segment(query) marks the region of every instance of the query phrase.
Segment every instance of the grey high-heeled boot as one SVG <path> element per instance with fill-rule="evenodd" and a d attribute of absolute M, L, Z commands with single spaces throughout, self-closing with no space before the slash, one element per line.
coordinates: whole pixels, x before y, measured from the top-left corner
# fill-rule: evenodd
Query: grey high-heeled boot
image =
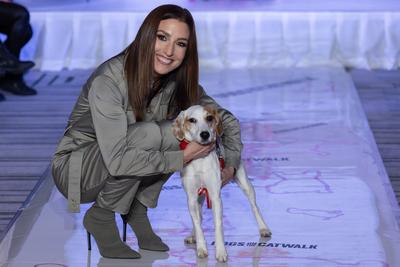
<path fill-rule="evenodd" d="M 161 238 L 154 233 L 147 215 L 147 207 L 145 206 L 136 199 L 133 203 L 130 211 L 128 216 L 126 216 L 126 221 L 131 227 L 135 234 L 137 238 L 139 247 L 142 249 L 154 251 L 168 251 L 169 247 L 161 240 Z"/>
<path fill-rule="evenodd" d="M 83 224 L 87 231 L 92 234 L 95 239 L 100 253 L 103 257 L 110 258 L 133 259 L 140 258 L 141 256 L 139 253 L 133 250 L 120 239 L 119 232 L 115 221 L 115 217 L 114 212 L 98 207 L 93 206 L 88 209 L 85 215 L 83 220 Z"/>

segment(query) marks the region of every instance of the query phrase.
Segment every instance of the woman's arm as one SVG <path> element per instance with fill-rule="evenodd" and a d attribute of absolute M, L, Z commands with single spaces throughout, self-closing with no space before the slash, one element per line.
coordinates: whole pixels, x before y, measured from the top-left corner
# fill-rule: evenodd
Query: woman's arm
<path fill-rule="evenodd" d="M 127 138 L 128 127 L 127 118 L 123 105 L 124 101 L 128 101 L 122 94 L 117 85 L 111 78 L 105 75 L 97 76 L 92 82 L 88 97 L 93 123 L 101 153 L 106 167 L 112 176 L 147 176 L 162 173 L 169 173 L 174 172 L 183 168 L 183 151 L 169 151 L 165 152 L 155 151 L 148 151 L 129 146 L 127 146 L 128 141 Z"/>

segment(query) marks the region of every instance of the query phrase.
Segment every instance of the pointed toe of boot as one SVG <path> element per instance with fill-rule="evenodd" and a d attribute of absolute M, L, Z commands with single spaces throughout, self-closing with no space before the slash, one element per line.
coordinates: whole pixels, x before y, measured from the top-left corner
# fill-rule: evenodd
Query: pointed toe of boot
<path fill-rule="evenodd" d="M 139 242 L 139 248 L 142 249 L 146 250 L 164 252 L 169 251 L 169 247 L 165 243 L 160 240 L 161 241 L 157 242 L 154 240 L 150 240 L 147 242 L 145 241 Z"/>

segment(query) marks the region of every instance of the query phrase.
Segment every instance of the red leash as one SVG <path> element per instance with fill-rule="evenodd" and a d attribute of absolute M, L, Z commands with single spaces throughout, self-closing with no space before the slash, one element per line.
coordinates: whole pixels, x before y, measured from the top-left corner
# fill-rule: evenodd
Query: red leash
<path fill-rule="evenodd" d="M 207 188 L 203 187 L 200 187 L 198 190 L 198 195 L 200 196 L 203 194 L 205 194 L 206 199 L 207 203 L 207 207 L 209 210 L 212 206 L 211 199 L 210 201 L 209 194 Z M 187 140 L 183 139 L 180 143 L 179 146 L 181 150 L 184 150 L 189 143 Z M 221 157 L 223 156 L 219 156 L 220 167 L 221 171 L 225 166 L 224 159 Z"/>
<path fill-rule="evenodd" d="M 210 200 L 207 188 L 203 187 L 202 187 L 198 189 L 198 195 L 201 196 L 203 194 L 205 194 L 206 199 L 207 203 L 207 207 L 209 210 L 212 206 L 211 200 Z"/>

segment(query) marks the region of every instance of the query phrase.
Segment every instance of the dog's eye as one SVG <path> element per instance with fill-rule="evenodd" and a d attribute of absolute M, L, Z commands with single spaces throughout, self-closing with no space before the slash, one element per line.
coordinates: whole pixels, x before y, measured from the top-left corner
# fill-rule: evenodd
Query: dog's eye
<path fill-rule="evenodd" d="M 215 119 L 214 118 L 212 115 L 208 115 L 206 118 L 206 121 L 211 122 Z"/>
<path fill-rule="evenodd" d="M 194 118 L 190 118 L 189 121 L 191 123 L 195 123 L 198 121 Z"/>

